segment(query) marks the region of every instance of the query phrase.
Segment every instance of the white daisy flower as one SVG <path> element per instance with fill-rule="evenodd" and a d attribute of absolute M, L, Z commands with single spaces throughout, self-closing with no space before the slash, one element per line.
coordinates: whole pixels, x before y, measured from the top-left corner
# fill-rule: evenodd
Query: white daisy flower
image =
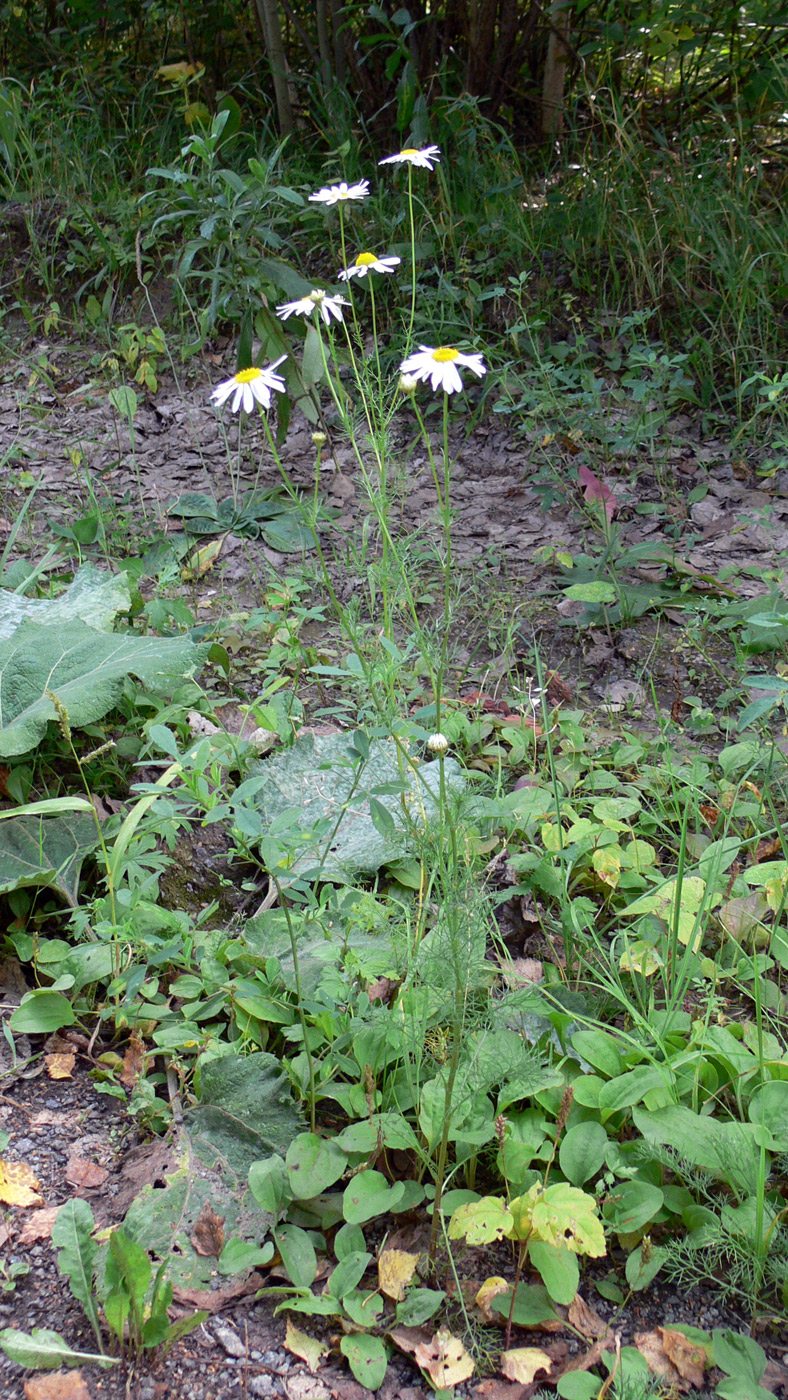
<path fill-rule="evenodd" d="M 347 201 L 359 201 L 365 199 L 369 193 L 369 180 L 365 180 L 349 185 L 344 181 L 338 184 L 325 187 L 309 196 L 309 201 L 323 203 L 327 205 L 331 205 Z"/>
<path fill-rule="evenodd" d="M 338 273 L 339 280 L 347 281 L 356 276 L 363 279 L 369 272 L 386 273 L 392 273 L 397 266 L 402 262 L 398 256 L 389 256 L 379 259 L 376 254 L 367 251 L 361 253 L 350 267 Z"/>
<path fill-rule="evenodd" d="M 307 295 L 295 301 L 283 304 L 277 307 L 277 313 L 281 319 L 286 320 L 290 315 L 309 316 L 316 312 L 321 316 L 326 325 L 330 324 L 333 316 L 339 323 L 343 320 L 342 308 L 351 304 L 340 295 L 330 295 L 323 289 L 315 289 Z"/>
<path fill-rule="evenodd" d="M 434 144 L 422 149 L 406 148 L 391 156 L 378 161 L 378 165 L 395 164 L 409 164 L 430 170 L 434 170 L 434 163 L 440 163 L 440 154 L 439 147 Z"/>
<path fill-rule="evenodd" d="M 447 395 L 462 390 L 463 386 L 457 367 L 462 365 L 480 378 L 487 372 L 480 354 L 465 354 L 452 347 L 441 347 L 435 348 L 420 346 L 419 351 L 408 356 L 400 365 L 400 371 L 403 376 L 413 376 L 417 381 L 424 382 L 430 380 L 433 391 L 441 388 Z"/>
<path fill-rule="evenodd" d="M 251 367 L 240 371 L 213 390 L 209 398 L 220 408 L 234 394 L 231 411 L 236 413 L 241 407 L 248 415 L 252 412 L 257 402 L 265 411 L 270 408 L 272 391 L 285 392 L 285 381 L 273 371 L 287 359 L 287 355 L 283 355 L 265 369 Z"/>

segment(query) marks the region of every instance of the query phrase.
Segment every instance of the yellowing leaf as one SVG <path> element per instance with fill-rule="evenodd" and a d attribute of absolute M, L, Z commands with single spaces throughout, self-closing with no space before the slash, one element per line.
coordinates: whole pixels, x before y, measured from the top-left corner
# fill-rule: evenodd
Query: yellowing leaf
<path fill-rule="evenodd" d="M 466 1239 L 470 1245 L 479 1245 L 489 1243 L 502 1238 L 512 1227 L 512 1216 L 503 1198 L 485 1197 L 477 1201 L 466 1203 L 458 1207 L 453 1214 L 449 1226 L 448 1234 L 450 1239 Z"/>
<path fill-rule="evenodd" d="M 552 1244 L 565 1247 L 578 1254 L 601 1257 L 606 1253 L 603 1227 L 596 1213 L 597 1204 L 595 1198 L 577 1188 L 564 1183 L 558 1183 L 543 1190 L 538 1182 L 527 1195 L 533 1200 L 532 1223 L 534 1234 L 540 1239 Z"/>
<path fill-rule="evenodd" d="M 185 61 L 164 65 L 157 69 L 157 76 L 167 81 L 178 83 L 182 83 L 187 79 L 195 75 L 197 71 L 195 66 Z"/>
<path fill-rule="evenodd" d="M 50 1078 L 56 1080 L 71 1078 L 76 1058 L 75 1053 L 52 1053 L 45 1056 L 46 1067 Z"/>
<path fill-rule="evenodd" d="M 621 851 L 618 845 L 595 848 L 592 857 L 592 862 L 594 870 L 601 880 L 612 888 L 618 886 L 621 870 Z"/>
<path fill-rule="evenodd" d="M 383 1294 L 397 1302 L 404 1298 L 407 1287 L 413 1279 L 419 1259 L 419 1255 L 396 1249 L 386 1249 L 381 1254 L 378 1261 L 378 1270 L 379 1288 Z"/>
<path fill-rule="evenodd" d="M 444 1389 L 463 1383 L 473 1375 L 475 1367 L 472 1359 L 466 1350 L 461 1340 L 453 1336 L 445 1328 L 441 1328 L 429 1343 L 421 1343 L 414 1350 L 414 1358 L 421 1369 L 426 1372 L 436 1389 Z"/>
<path fill-rule="evenodd" d="M 501 1321 L 500 1314 L 494 1314 L 491 1310 L 490 1305 L 494 1298 L 509 1291 L 510 1284 L 502 1277 L 494 1276 L 489 1278 L 482 1284 L 475 1297 L 475 1302 L 480 1311 L 485 1322 L 490 1323 Z"/>
<path fill-rule="evenodd" d="M 311 1372 L 315 1373 L 323 1356 L 327 1354 L 328 1349 L 323 1342 L 302 1331 L 293 1324 L 292 1320 L 288 1317 L 286 1327 L 285 1348 L 305 1362 Z"/>
<path fill-rule="evenodd" d="M 42 1204 L 39 1184 L 30 1167 L 23 1163 L 0 1160 L 0 1203 L 16 1206 L 38 1206 Z"/>
<path fill-rule="evenodd" d="M 636 940 L 622 953 L 619 963 L 621 970 L 638 973 L 643 976 L 651 976 L 661 968 L 662 961 L 654 947 L 643 940 Z"/>
<path fill-rule="evenodd" d="M 502 1373 L 506 1379 L 528 1385 L 533 1381 L 537 1372 L 542 1369 L 549 1374 L 552 1369 L 552 1359 L 546 1352 L 538 1348 L 525 1347 L 508 1350 L 502 1353 L 501 1366 Z"/>
<path fill-rule="evenodd" d="M 220 553 L 224 543 L 224 536 L 219 536 L 205 545 L 198 548 L 191 555 L 187 565 L 183 568 L 181 576 L 184 581 L 189 582 L 200 578 L 212 568 Z"/>

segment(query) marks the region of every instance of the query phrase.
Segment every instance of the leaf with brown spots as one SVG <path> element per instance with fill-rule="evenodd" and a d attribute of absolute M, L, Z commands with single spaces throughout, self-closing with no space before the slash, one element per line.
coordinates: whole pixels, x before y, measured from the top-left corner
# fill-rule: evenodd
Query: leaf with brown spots
<path fill-rule="evenodd" d="M 469 1379 L 474 1373 L 475 1365 L 461 1340 L 455 1337 L 446 1328 L 440 1328 L 429 1343 L 418 1345 L 414 1352 L 414 1358 L 417 1364 L 429 1377 L 436 1389 L 443 1389 L 457 1385 Z"/>
<path fill-rule="evenodd" d="M 30 1167 L 22 1162 L 12 1162 L 0 1158 L 0 1202 L 8 1205 L 21 1207 L 40 1206 L 42 1202 L 39 1183 Z"/>
<path fill-rule="evenodd" d="M 195 1225 L 190 1240 L 197 1254 L 206 1257 L 219 1257 L 224 1247 L 224 1217 L 219 1216 L 207 1201 L 203 1206 Z"/>
<path fill-rule="evenodd" d="M 401 1250 L 389 1248 L 382 1251 L 378 1261 L 378 1277 L 380 1290 L 385 1295 L 397 1303 L 404 1298 L 408 1285 L 412 1282 L 419 1260 L 419 1255 Z"/>

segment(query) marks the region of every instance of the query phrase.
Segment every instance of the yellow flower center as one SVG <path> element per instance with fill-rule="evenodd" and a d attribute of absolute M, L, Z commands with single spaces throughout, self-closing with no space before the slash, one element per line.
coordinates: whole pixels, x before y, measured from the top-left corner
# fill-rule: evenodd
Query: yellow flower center
<path fill-rule="evenodd" d="M 399 153 L 403 157 L 410 157 L 418 155 L 418 150 L 415 148 L 405 148 Z"/>
<path fill-rule="evenodd" d="M 378 260 L 375 254 L 368 252 L 363 252 L 356 258 L 356 266 L 363 267 L 367 267 L 375 264 Z"/>
<path fill-rule="evenodd" d="M 308 299 L 312 301 L 313 303 L 318 304 L 322 303 L 326 295 L 326 291 L 323 289 L 315 289 L 310 294 Z"/>
<path fill-rule="evenodd" d="M 433 351 L 432 357 L 435 362 L 442 363 L 453 362 L 457 357 L 459 352 L 455 348 L 449 347 L 439 347 Z"/>
<path fill-rule="evenodd" d="M 261 372 L 259 368 L 254 367 L 250 367 L 238 372 L 234 377 L 236 383 L 240 385 L 250 383 L 254 381 L 260 376 Z"/>
<path fill-rule="evenodd" d="M 339 199 L 347 199 L 350 194 L 349 188 L 345 187 L 344 188 L 340 187 L 339 194 Z"/>

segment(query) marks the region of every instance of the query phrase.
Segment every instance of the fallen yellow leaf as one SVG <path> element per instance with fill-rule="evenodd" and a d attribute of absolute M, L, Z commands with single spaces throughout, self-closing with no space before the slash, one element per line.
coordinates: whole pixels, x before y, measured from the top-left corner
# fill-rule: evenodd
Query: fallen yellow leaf
<path fill-rule="evenodd" d="M 56 1080 L 71 1078 L 76 1058 L 75 1053 L 52 1053 L 45 1057 L 46 1068 L 50 1078 Z"/>
<path fill-rule="evenodd" d="M 313 1337 L 297 1328 L 288 1316 L 286 1328 L 285 1348 L 305 1362 L 311 1373 L 315 1373 L 323 1356 L 327 1354 L 328 1349 L 321 1340 Z"/>
<path fill-rule="evenodd" d="M 425 1371 L 437 1389 L 445 1389 L 462 1383 L 473 1375 L 475 1365 L 460 1339 L 453 1336 L 446 1328 L 441 1328 L 433 1337 L 430 1342 L 417 1345 L 414 1351 L 414 1359 L 421 1369 Z"/>
<path fill-rule="evenodd" d="M 10 1162 L 0 1158 L 0 1203 L 16 1206 L 38 1206 L 42 1204 L 39 1182 L 28 1165 L 18 1162 Z"/>
<path fill-rule="evenodd" d="M 531 1384 L 537 1372 L 542 1369 L 549 1374 L 552 1369 L 552 1358 L 544 1351 L 538 1348 L 525 1347 L 505 1351 L 502 1355 L 502 1373 L 507 1379 L 523 1384 Z"/>
<path fill-rule="evenodd" d="M 475 1302 L 481 1313 L 485 1323 L 501 1323 L 502 1319 L 501 1314 L 491 1312 L 490 1305 L 494 1298 L 509 1291 L 510 1285 L 503 1277 L 494 1276 L 487 1279 L 481 1286 L 475 1296 Z"/>
<path fill-rule="evenodd" d="M 419 1255 L 396 1249 L 387 1249 L 382 1251 L 378 1261 L 378 1272 L 379 1286 L 382 1293 L 394 1301 L 399 1302 L 404 1298 L 407 1287 L 413 1279 L 419 1259 Z"/>

